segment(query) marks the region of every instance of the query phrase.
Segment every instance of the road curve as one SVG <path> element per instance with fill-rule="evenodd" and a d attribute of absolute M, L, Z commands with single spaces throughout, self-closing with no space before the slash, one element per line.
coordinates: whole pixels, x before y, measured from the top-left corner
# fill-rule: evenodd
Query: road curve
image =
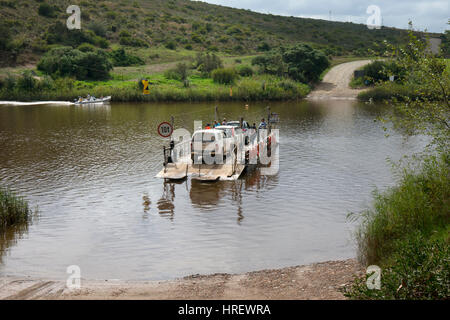
<path fill-rule="evenodd" d="M 357 95 L 365 89 L 351 89 L 349 86 L 354 71 L 371 62 L 371 60 L 359 60 L 340 64 L 335 66 L 324 76 L 323 80 L 307 97 L 307 99 L 315 100 L 324 99 L 356 99 Z"/>

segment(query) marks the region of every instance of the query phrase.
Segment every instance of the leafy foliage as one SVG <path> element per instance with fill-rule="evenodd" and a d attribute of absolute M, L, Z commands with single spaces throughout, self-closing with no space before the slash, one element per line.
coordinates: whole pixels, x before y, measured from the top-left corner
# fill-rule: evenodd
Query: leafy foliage
<path fill-rule="evenodd" d="M 216 69 L 221 68 L 223 67 L 223 63 L 222 61 L 216 54 L 212 53 L 205 53 L 207 54 L 198 53 L 196 57 L 195 65 L 197 69 L 205 75 L 209 76 L 211 72 Z"/>
<path fill-rule="evenodd" d="M 124 48 L 120 48 L 116 50 L 113 50 L 109 55 L 111 58 L 112 62 L 114 66 L 124 66 L 143 65 L 144 61 L 138 57 L 127 53 Z"/>
<path fill-rule="evenodd" d="M 72 76 L 80 80 L 100 80 L 109 78 L 109 72 L 112 68 L 112 65 L 109 60 L 107 55 L 104 51 L 100 50 L 93 52 L 82 52 L 76 49 L 72 49 L 71 47 L 60 47 L 51 50 L 43 56 L 38 65 L 38 69 L 52 75 L 61 76 Z"/>
<path fill-rule="evenodd" d="M 381 277 L 381 286 L 380 290 L 374 289 L 368 289 L 366 283 L 367 277 L 356 279 L 352 285 L 348 288 L 344 289 L 344 295 L 352 299 L 379 300 L 377 299 L 388 300 L 398 299 L 405 300 L 447 300 L 450 296 L 450 246 L 445 240 L 430 240 L 418 234 L 415 234 L 406 240 L 398 244 L 398 250 L 395 254 L 393 259 L 394 263 L 390 266 L 382 270 Z"/>
<path fill-rule="evenodd" d="M 329 63 L 328 59 L 322 51 L 313 48 L 306 44 L 298 44 L 291 47 L 283 47 L 278 50 L 273 50 L 262 56 L 258 56 L 252 60 L 252 64 L 260 66 L 263 73 L 275 74 L 280 76 L 285 75 L 297 81 L 306 82 L 310 82 L 317 81 L 324 70 L 329 67 Z"/>
<path fill-rule="evenodd" d="M 213 71 L 211 76 L 212 76 L 214 82 L 221 84 L 226 84 L 228 85 L 234 83 L 234 82 L 238 77 L 238 75 L 235 69 L 231 68 L 220 68 Z"/>

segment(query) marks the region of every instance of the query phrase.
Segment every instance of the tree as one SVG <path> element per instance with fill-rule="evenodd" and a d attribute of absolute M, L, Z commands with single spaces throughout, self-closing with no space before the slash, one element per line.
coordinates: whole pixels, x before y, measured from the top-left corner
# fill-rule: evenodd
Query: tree
<path fill-rule="evenodd" d="M 314 49 L 306 44 L 300 44 L 289 48 L 283 52 L 283 60 L 287 65 L 287 72 L 290 77 L 295 80 L 305 82 L 317 81 L 324 70 L 329 67 L 329 63 L 328 59 L 322 51 Z"/>
<path fill-rule="evenodd" d="M 262 56 L 258 56 L 252 60 L 252 65 L 259 65 L 264 73 L 275 74 L 279 76 L 286 75 L 296 81 L 307 82 L 317 81 L 319 79 L 320 75 L 329 65 L 328 59 L 322 51 L 314 49 L 306 44 L 299 44 L 295 46 L 270 51 Z"/>
<path fill-rule="evenodd" d="M 390 45 L 392 57 L 401 69 L 405 70 L 405 85 L 416 85 L 418 98 L 412 99 L 407 96 L 401 98 L 404 102 L 394 104 L 395 112 L 389 119 L 393 122 L 396 128 L 409 135 L 418 134 L 424 134 L 432 137 L 432 145 L 441 153 L 448 156 L 450 136 L 450 126 L 449 122 L 450 110 L 449 93 L 450 95 L 450 68 L 447 66 L 446 61 L 435 56 L 430 52 L 426 50 L 426 43 L 418 39 L 411 30 L 409 33 L 409 39 L 408 44 L 404 47 L 397 48 Z"/>

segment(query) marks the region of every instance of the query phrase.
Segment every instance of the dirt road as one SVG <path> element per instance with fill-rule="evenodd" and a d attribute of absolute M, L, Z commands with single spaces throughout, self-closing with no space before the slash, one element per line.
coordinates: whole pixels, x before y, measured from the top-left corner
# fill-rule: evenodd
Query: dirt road
<path fill-rule="evenodd" d="M 339 64 L 334 67 L 325 75 L 323 80 L 307 97 L 307 99 L 356 99 L 357 95 L 364 89 L 351 89 L 349 86 L 354 71 L 371 62 L 370 60 L 360 60 Z"/>
<path fill-rule="evenodd" d="M 361 274 L 361 268 L 354 259 L 340 261 L 332 261 L 303 266 L 290 267 L 281 269 L 259 271 L 242 274 L 218 274 L 201 276 L 195 275 L 179 279 L 164 281 L 144 281 L 140 282 L 103 280 L 99 281 L 81 280 L 81 288 L 69 290 L 66 286 L 65 281 L 22 279 L 7 277 L 0 278 L 0 299 L 160 299 L 279 299 L 345 299 L 339 289 L 349 284 L 353 278 L 355 274 Z"/>

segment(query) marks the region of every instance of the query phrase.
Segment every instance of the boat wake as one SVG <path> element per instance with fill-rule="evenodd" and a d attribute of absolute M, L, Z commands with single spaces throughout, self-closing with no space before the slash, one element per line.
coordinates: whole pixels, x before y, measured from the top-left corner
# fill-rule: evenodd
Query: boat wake
<path fill-rule="evenodd" d="M 25 102 L 7 101 L 0 101 L 0 105 L 4 105 L 23 106 L 44 105 L 74 105 L 74 103 L 73 102 L 63 101 L 49 101 L 29 102 Z"/>

